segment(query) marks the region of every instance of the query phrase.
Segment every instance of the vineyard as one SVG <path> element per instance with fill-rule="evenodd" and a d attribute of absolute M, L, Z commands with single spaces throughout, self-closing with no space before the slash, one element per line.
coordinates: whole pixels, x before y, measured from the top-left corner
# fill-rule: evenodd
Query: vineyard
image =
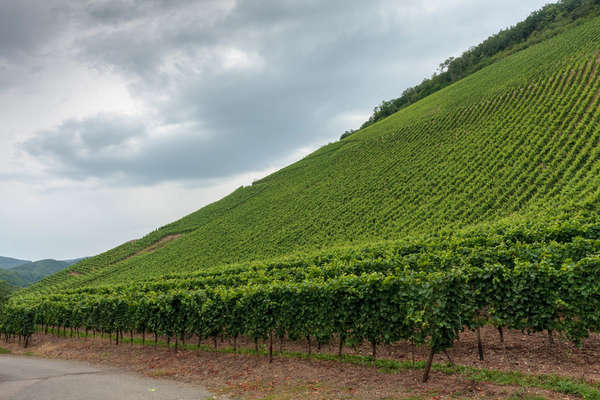
<path fill-rule="evenodd" d="M 349 248 L 332 253 L 268 263 L 254 263 L 208 269 L 191 274 L 175 274 L 126 285 L 106 285 L 68 290 L 58 294 L 23 297 L 7 306 L 0 323 L 5 335 L 19 335 L 26 344 L 38 326 L 48 333 L 48 327 L 115 334 L 116 343 L 124 332 L 155 335 L 183 341 L 192 336 L 199 339 L 228 337 L 235 342 L 239 336 L 270 341 L 269 354 L 273 357 L 273 338 L 303 339 L 321 344 L 338 340 L 340 352 L 347 343 L 371 342 L 375 359 L 377 345 L 405 340 L 415 344 L 427 344 L 431 350 L 425 375 L 426 380 L 433 355 L 450 347 L 462 331 L 490 324 L 501 329 L 556 332 L 577 343 L 591 332 L 600 332 L 600 285 L 595 278 L 600 267 L 600 217 L 582 212 L 577 218 L 571 217 L 541 225 L 523 224 L 495 228 L 496 233 L 472 233 L 452 239 L 444 237 L 423 242 L 389 244 L 360 249 Z"/>
<path fill-rule="evenodd" d="M 124 333 L 178 341 L 230 338 L 236 351 L 238 337 L 268 341 L 271 359 L 273 338 L 321 344 L 337 342 L 340 354 L 347 345 L 369 341 L 375 359 L 378 345 L 402 341 L 430 347 L 430 355 L 423 380 L 427 380 L 433 356 L 450 348 L 462 332 L 492 325 L 501 333 L 508 329 L 559 335 L 575 343 L 600 330 L 600 163 L 600 18 L 595 18 L 499 61 L 342 140 L 323 147 L 302 160 L 146 236 L 79 263 L 12 295 L 0 314 L 0 330 L 7 340 L 16 335 L 26 344 L 35 331 L 82 330 L 107 334 L 118 342 Z"/>

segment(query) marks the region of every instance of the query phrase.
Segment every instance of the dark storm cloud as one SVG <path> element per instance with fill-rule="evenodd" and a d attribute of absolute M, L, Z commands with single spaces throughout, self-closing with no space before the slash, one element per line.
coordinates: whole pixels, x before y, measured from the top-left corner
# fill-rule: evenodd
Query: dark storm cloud
<path fill-rule="evenodd" d="M 10 1 L 2 0 L 0 3 L 0 58 L 7 58 L 34 50 L 41 46 L 56 32 L 60 29 L 61 20 L 64 18 L 62 7 L 54 1 L 44 1 L 28 0 Z"/>
<path fill-rule="evenodd" d="M 506 24 L 497 21 L 517 22 L 525 13 L 511 19 L 509 5 L 466 0 L 451 8 L 439 0 L 429 3 L 413 0 L 403 2 L 380 0 L 365 2 L 361 0 L 301 1 L 284 0 L 227 2 L 223 1 L 112 1 L 83 3 L 71 10 L 72 44 L 79 59 L 99 69 L 117 72 L 129 82 L 132 94 L 143 100 L 151 111 L 152 121 L 139 122 L 145 118 L 108 115 L 66 122 L 54 129 L 39 132 L 21 148 L 46 163 L 52 172 L 78 179 L 94 177 L 116 179 L 129 184 L 148 184 L 161 181 L 215 178 L 266 167 L 300 147 L 337 138 L 343 129 L 354 127 L 336 121 L 339 115 L 358 112 L 365 114 L 382 100 L 396 97 L 408 86 L 431 74 L 433 65 L 477 42 Z M 43 39 L 30 36 L 25 42 L 34 43 Z"/>

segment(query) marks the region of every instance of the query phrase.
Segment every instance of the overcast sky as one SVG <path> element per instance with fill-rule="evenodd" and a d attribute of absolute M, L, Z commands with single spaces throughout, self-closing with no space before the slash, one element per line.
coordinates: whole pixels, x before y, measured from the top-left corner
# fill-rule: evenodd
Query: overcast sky
<path fill-rule="evenodd" d="M 0 255 L 29 259 L 80 257 L 99 253 L 179 218 L 303 156 L 322 145 L 336 140 L 344 130 L 358 127 L 382 100 L 398 97 L 404 89 L 431 75 L 441 61 L 477 44 L 490 35 L 517 22 L 547 2 L 542 0 L 319 0 L 97 0 L 0 0 Z"/>

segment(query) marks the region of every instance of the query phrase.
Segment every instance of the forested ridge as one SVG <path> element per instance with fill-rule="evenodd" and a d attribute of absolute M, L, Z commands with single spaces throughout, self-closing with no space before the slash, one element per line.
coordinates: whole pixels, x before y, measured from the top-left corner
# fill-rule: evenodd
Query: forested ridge
<path fill-rule="evenodd" d="M 469 49 L 458 57 L 451 57 L 440 64 L 439 70 L 435 72 L 431 78 L 426 78 L 419 85 L 408 88 L 398 98 L 385 101 L 375 107 L 373 113 L 368 120 L 363 123 L 360 128 L 365 128 L 393 114 L 402 108 L 414 103 L 431 94 L 517 51 L 521 50 L 564 31 L 571 25 L 575 23 L 580 23 L 585 19 L 600 15 L 600 0 L 562 0 L 547 5 L 541 9 L 533 12 L 527 19 L 490 37 L 480 44 Z M 344 133 L 340 139 L 347 137 L 357 131 L 351 130 Z"/>

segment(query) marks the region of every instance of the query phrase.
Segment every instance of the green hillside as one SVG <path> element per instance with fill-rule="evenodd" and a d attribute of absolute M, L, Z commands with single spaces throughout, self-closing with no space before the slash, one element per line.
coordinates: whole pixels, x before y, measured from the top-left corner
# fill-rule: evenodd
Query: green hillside
<path fill-rule="evenodd" d="M 336 340 L 339 346 L 369 341 L 375 358 L 378 344 L 402 341 L 429 345 L 432 355 L 451 346 L 462 331 L 487 325 L 518 330 L 558 332 L 576 344 L 591 332 L 600 332 L 600 150 L 600 18 L 588 18 L 555 36 L 502 59 L 336 143 L 330 143 L 304 159 L 148 235 L 78 263 L 35 284 L 12 297 L 0 314 L 0 332 L 29 337 L 37 325 L 92 329 L 110 333 L 139 332 L 178 338 L 195 335 L 200 339 L 243 336 L 256 340 L 277 336 L 326 343 Z"/>
<path fill-rule="evenodd" d="M 0 305 L 6 301 L 14 290 L 17 288 L 5 282 L 0 280 Z"/>
<path fill-rule="evenodd" d="M 69 266 L 81 260 L 80 259 L 60 261 L 60 260 L 47 259 L 33 262 L 25 262 L 4 270 L 0 269 L 0 281 L 4 281 L 9 284 L 16 287 L 25 287 L 46 277 L 64 269 Z"/>
<path fill-rule="evenodd" d="M 220 264 L 276 257 L 295 252 L 310 252 L 334 246 L 385 240 L 396 240 L 417 234 L 462 228 L 508 216 L 527 214 L 547 216 L 546 210 L 597 199 L 598 164 L 597 143 L 598 38 L 600 34 L 600 20 L 596 18 L 567 32 L 504 59 L 341 141 L 327 145 L 302 160 L 283 169 L 139 240 L 131 242 L 80 263 L 33 286 L 31 290 L 47 290 L 54 286 L 69 287 L 158 276 L 165 273 L 192 271 Z"/>

